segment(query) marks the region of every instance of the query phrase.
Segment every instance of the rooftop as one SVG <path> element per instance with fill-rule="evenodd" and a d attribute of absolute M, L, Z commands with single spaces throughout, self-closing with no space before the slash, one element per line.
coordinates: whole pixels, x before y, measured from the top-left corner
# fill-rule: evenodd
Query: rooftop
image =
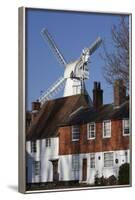
<path fill-rule="evenodd" d="M 60 124 L 64 124 L 68 121 L 69 117 L 69 115 L 82 106 L 85 108 L 91 107 L 90 106 L 90 100 L 88 95 L 84 95 L 82 94 L 80 95 L 75 95 L 61 98 L 48 101 L 45 102 L 43 106 L 42 106 L 36 119 L 29 128 L 26 135 L 26 139 L 29 140 L 41 139 L 51 137 L 56 137 L 57 135 L 57 131 Z"/>
<path fill-rule="evenodd" d="M 36 118 L 28 129 L 27 131 L 26 138 L 28 140 L 33 140 L 47 138 L 52 137 L 56 137 L 58 134 L 58 128 L 61 127 L 66 126 L 70 126 L 76 124 L 84 124 L 90 122 L 99 122 L 105 120 L 117 120 L 125 118 L 129 118 L 129 101 L 127 100 L 117 108 L 112 104 L 110 104 L 102 105 L 97 111 L 91 104 L 91 103 L 90 99 L 88 95 L 80 94 L 79 95 L 75 95 L 61 98 L 52 100 L 46 101 L 41 108 Z"/>

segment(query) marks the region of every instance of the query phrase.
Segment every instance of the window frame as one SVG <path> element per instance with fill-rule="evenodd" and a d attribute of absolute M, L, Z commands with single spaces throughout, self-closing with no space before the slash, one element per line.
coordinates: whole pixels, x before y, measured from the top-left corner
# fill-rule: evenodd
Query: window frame
<path fill-rule="evenodd" d="M 122 120 L 122 128 L 123 136 L 129 136 L 130 134 L 130 129 L 129 120 L 130 119 L 126 118 Z M 129 132 L 128 130 L 128 134 L 125 134 L 125 121 L 128 121 L 128 126 L 129 124 L 128 128 Z"/>
<path fill-rule="evenodd" d="M 91 123 L 87 123 L 87 138 L 88 140 L 93 139 L 97 138 L 96 137 L 96 123 L 94 122 L 89 122 Z M 90 125 L 94 125 L 94 137 L 91 136 L 91 133 L 92 131 L 90 127 L 92 126 Z"/>
<path fill-rule="evenodd" d="M 111 120 L 105 120 L 102 122 L 103 134 L 103 138 L 111 138 Z M 105 134 L 105 129 L 104 125 L 105 123 L 109 123 L 109 126 L 110 134 L 105 136 L 105 135 L 104 132 Z"/>
<path fill-rule="evenodd" d="M 51 138 L 46 138 L 46 147 L 50 147 L 51 145 Z"/>
<path fill-rule="evenodd" d="M 71 162 L 72 164 L 72 168 L 71 166 L 72 173 L 72 177 L 73 175 L 74 180 L 78 180 L 79 178 L 80 164 L 80 158 L 79 154 L 74 154 L 73 153 Z"/>
<path fill-rule="evenodd" d="M 36 161 L 34 160 L 33 164 L 34 162 L 34 176 L 40 176 L 41 170 L 41 161 Z"/>
<path fill-rule="evenodd" d="M 91 153 L 90 156 L 90 169 L 95 169 L 96 168 L 96 164 L 95 153 Z M 94 160 L 94 165 L 93 163 Z M 94 159 L 93 160 L 93 158 L 94 158 Z"/>
<path fill-rule="evenodd" d="M 79 163 L 79 154 L 73 154 L 72 157 L 72 171 L 79 171 L 80 164 Z"/>
<path fill-rule="evenodd" d="M 71 129 L 72 137 L 72 141 L 79 141 L 80 139 L 80 126 L 78 125 L 72 125 Z M 78 138 L 75 138 L 72 136 L 76 133 L 78 133 L 73 130 L 75 127 L 78 127 L 78 131 L 79 129 L 78 134 Z"/>
<path fill-rule="evenodd" d="M 103 162 L 104 160 L 103 164 L 104 162 L 104 168 L 113 168 L 114 166 L 114 152 L 110 151 L 112 152 L 104 152 L 103 155 Z M 107 159 L 106 162 L 108 161 L 112 161 L 112 164 L 111 166 L 105 166 L 105 154 L 112 154 L 112 160 L 111 159 Z"/>
<path fill-rule="evenodd" d="M 36 139 L 35 141 L 31 141 L 31 153 L 36 153 L 37 151 L 37 144 Z"/>

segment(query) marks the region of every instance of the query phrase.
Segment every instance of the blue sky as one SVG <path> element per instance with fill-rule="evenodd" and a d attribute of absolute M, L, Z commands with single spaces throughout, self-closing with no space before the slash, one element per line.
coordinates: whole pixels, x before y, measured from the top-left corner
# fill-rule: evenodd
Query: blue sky
<path fill-rule="evenodd" d="M 45 43 L 40 33 L 43 27 L 48 29 L 59 48 L 62 53 L 68 62 L 75 60 L 79 57 L 83 48 L 88 46 L 99 36 L 105 41 L 108 49 L 113 50 L 111 36 L 111 29 L 113 24 L 118 25 L 120 17 L 119 15 L 104 14 L 90 13 L 68 12 L 43 10 L 35 9 L 27 9 L 26 34 L 26 53 L 27 59 L 26 63 L 27 71 L 27 109 L 31 110 L 31 102 L 37 100 L 40 95 L 40 92 L 48 89 L 59 77 L 63 75 L 64 67 L 59 64 L 49 47 L 47 43 Z M 101 86 L 104 91 L 104 103 L 108 103 L 113 102 L 113 92 L 112 87 L 105 80 L 103 76 L 103 69 L 104 63 L 100 56 L 103 51 L 102 46 L 91 56 L 89 66 L 90 78 L 86 82 L 86 88 L 92 99 L 93 81 L 101 81 Z M 62 92 L 57 95 L 62 97 Z"/>

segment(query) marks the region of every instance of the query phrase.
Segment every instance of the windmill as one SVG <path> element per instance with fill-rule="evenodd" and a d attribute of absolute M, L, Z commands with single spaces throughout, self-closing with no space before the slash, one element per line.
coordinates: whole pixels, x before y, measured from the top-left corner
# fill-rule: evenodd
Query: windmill
<path fill-rule="evenodd" d="M 91 47 L 85 48 L 83 49 L 81 54 L 79 58 L 72 62 L 67 62 L 62 54 L 58 48 L 50 33 L 49 33 L 47 29 L 43 28 L 41 32 L 41 34 L 44 40 L 48 42 L 49 46 L 53 52 L 59 62 L 63 67 L 64 65 L 64 75 L 59 78 L 48 90 L 42 93 L 38 100 L 42 105 L 45 101 L 50 99 L 60 91 L 64 86 L 65 84 L 64 92 L 63 96 L 69 96 L 77 94 L 80 94 L 85 92 L 85 80 L 88 79 L 89 79 L 89 73 L 88 62 L 90 57 L 96 50 L 100 45 L 102 41 L 100 37 L 97 38 L 90 46 Z"/>

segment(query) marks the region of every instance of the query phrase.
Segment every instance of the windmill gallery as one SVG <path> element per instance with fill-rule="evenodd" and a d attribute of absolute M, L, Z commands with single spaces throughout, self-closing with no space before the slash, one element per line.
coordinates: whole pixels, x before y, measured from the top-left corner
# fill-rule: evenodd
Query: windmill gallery
<path fill-rule="evenodd" d="M 27 186 L 31 187 L 35 185 L 34 190 L 38 184 L 38 189 L 43 186 L 50 189 L 48 185 L 51 184 L 50 187 L 57 187 L 61 185 L 65 187 L 73 186 L 77 187 L 82 186 L 93 186 L 95 183 L 95 177 L 115 178 L 115 184 L 117 181 L 120 166 L 125 163 L 130 163 L 129 136 L 130 136 L 129 123 L 129 99 L 126 95 L 126 88 L 122 79 L 114 81 L 114 102 L 110 104 L 103 104 L 103 91 L 100 82 L 94 82 L 93 93 L 93 99 L 90 98 L 85 85 L 85 80 L 89 78 L 89 70 L 88 66 L 90 57 L 99 48 L 102 41 L 99 36 L 88 48 L 84 48 L 79 58 L 73 62 L 67 62 L 54 41 L 47 29 L 43 29 L 41 32 L 42 37 L 47 41 L 54 54 L 58 60 L 64 67 L 65 71 L 63 77 L 61 77 L 45 92 L 39 97 L 38 101 L 32 102 L 32 112 L 27 112 L 26 119 L 26 127 L 27 131 L 26 138 L 26 174 Z M 60 91 L 63 86 L 64 88 L 64 92 L 63 97 L 55 99 L 54 97 L 56 93 Z"/>

